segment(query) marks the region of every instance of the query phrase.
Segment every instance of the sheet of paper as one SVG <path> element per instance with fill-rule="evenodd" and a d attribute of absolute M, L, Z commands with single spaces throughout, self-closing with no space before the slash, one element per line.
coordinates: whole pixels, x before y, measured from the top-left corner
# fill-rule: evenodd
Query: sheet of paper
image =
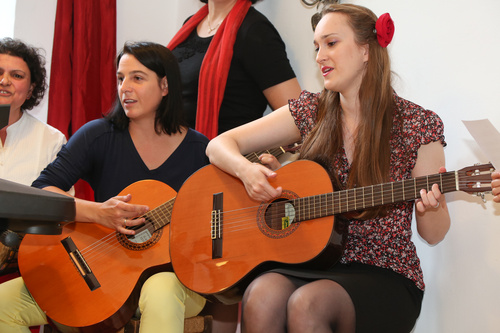
<path fill-rule="evenodd" d="M 488 119 L 482 119 L 480 120 L 466 121 L 462 120 L 462 121 L 470 133 L 478 144 L 482 151 L 493 165 L 496 170 L 500 170 L 500 134 L 499 132 Z"/>

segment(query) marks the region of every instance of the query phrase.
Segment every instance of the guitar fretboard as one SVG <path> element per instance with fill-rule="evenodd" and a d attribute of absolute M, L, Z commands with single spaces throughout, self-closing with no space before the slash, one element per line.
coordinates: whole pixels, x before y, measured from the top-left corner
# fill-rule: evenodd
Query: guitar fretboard
<path fill-rule="evenodd" d="M 154 231 L 159 229 L 162 228 L 169 223 L 170 223 L 171 219 L 172 211 L 175 200 L 175 197 L 149 211 L 145 214 L 143 216 L 147 221 L 151 222 L 154 227 Z"/>
<path fill-rule="evenodd" d="M 291 200 L 295 208 L 295 217 L 297 222 L 307 220 L 343 213 L 360 210 L 382 205 L 405 201 L 411 201 L 420 198 L 420 190 L 423 189 L 430 191 L 433 184 L 438 184 L 440 191 L 444 193 L 460 190 L 457 179 L 457 172 L 447 172 L 445 173 L 431 175 L 395 182 L 386 183 L 364 187 L 356 188 L 329 193 L 306 197 Z"/>

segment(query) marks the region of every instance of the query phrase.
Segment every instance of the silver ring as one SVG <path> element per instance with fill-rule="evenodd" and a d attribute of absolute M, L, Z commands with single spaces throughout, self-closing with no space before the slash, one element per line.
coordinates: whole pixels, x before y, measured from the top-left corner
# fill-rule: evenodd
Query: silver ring
<path fill-rule="evenodd" d="M 124 221 L 124 227 L 127 227 L 127 218 L 125 218 Z"/>
<path fill-rule="evenodd" d="M 440 206 L 440 202 L 438 201 L 436 206 L 432 207 L 435 209 L 439 207 Z"/>

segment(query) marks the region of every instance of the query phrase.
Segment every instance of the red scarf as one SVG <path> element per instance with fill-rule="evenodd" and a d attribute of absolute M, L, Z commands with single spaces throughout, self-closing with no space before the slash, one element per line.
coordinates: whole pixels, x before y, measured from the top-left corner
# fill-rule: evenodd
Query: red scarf
<path fill-rule="evenodd" d="M 238 0 L 235 5 L 219 27 L 210 44 L 202 63 L 199 77 L 198 98 L 196 121 L 196 125 L 195 129 L 211 139 L 218 135 L 218 120 L 220 107 L 222 102 L 233 53 L 233 48 L 237 33 L 242 22 L 252 4 L 250 0 Z M 208 14 L 208 5 L 205 5 L 184 24 L 166 47 L 172 50 L 185 40 L 198 25 Z"/>

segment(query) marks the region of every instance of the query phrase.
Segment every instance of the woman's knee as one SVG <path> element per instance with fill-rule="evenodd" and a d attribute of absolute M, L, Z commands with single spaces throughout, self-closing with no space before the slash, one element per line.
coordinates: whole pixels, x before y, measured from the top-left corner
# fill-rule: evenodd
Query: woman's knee
<path fill-rule="evenodd" d="M 268 300 L 275 297 L 282 297 L 282 293 L 289 294 L 294 287 L 290 280 L 287 277 L 277 273 L 267 273 L 258 277 L 254 280 L 251 283 L 247 288 L 244 294 L 243 301 L 244 303 L 253 299 L 263 299 Z"/>
<path fill-rule="evenodd" d="M 286 316 L 286 306 L 288 299 L 296 287 L 292 281 L 288 277 L 275 273 L 267 273 L 260 276 L 253 281 L 246 290 L 242 302 L 242 309 L 243 319 L 256 318 L 261 318 L 258 320 L 263 320 L 263 318 L 269 318 L 269 320 L 277 320 Z"/>
<path fill-rule="evenodd" d="M 173 272 L 162 272 L 153 275 L 146 280 L 142 288 L 142 292 L 147 292 L 151 291 L 152 293 L 175 292 L 184 288 L 176 276 Z"/>
<path fill-rule="evenodd" d="M 141 312 L 145 305 L 149 303 L 154 304 L 161 304 L 166 299 L 174 298 L 184 302 L 186 296 L 186 292 L 185 288 L 176 277 L 174 273 L 170 272 L 161 272 L 149 277 L 142 286 L 139 302 Z"/>
<path fill-rule="evenodd" d="M 142 288 L 139 301 L 139 308 L 141 313 L 145 311 L 147 306 L 150 310 L 152 308 L 169 309 L 177 311 L 179 310 L 183 313 L 185 312 L 188 317 L 198 314 L 205 304 L 205 299 L 201 296 L 191 291 L 181 284 L 176 275 L 172 272 L 162 272 L 154 275 L 147 279 Z"/>
<path fill-rule="evenodd" d="M 339 331 L 350 331 L 354 329 L 355 315 L 354 307 L 349 295 L 342 286 L 332 281 L 323 281 L 319 280 L 305 285 L 295 291 L 290 297 L 287 304 L 288 321 L 288 325 L 298 329 L 298 331 L 311 331 L 330 329 L 339 329 Z"/>

